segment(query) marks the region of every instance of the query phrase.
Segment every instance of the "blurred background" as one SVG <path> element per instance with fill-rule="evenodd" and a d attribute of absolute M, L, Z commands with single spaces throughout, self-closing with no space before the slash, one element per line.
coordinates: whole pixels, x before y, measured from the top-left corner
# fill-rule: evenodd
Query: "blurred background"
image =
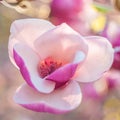
<path fill-rule="evenodd" d="M 5 1 L 0 0 L 1 1 L 0 6 L 0 120 L 74 120 L 120 120 L 120 0 L 78 0 L 3 0 Z M 65 114 L 61 115 L 56 115 L 45 113 L 38 113 L 25 109 L 13 102 L 13 96 L 17 88 L 20 84 L 24 82 L 23 78 L 22 78 L 20 73 L 12 64 L 9 59 L 8 52 L 8 43 L 10 31 L 10 26 L 13 21 L 19 19 L 31 18 L 32 17 L 46 19 L 50 21 L 56 25 L 66 22 L 68 24 L 74 29 L 81 34 L 85 36 L 90 35 L 98 35 L 106 37 L 110 41 L 113 46 L 115 50 L 115 55 L 114 62 L 111 69 L 99 80 L 95 82 L 84 84 L 80 84 L 83 94 L 83 99 L 81 105 L 75 110 Z"/>

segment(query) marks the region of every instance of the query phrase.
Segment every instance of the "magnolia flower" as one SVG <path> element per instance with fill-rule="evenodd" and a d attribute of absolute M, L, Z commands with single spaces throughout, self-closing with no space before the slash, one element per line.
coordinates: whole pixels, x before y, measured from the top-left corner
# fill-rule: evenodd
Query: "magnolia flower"
<path fill-rule="evenodd" d="M 54 26 L 49 22 L 44 20 L 38 19 L 24 19 L 22 20 L 18 20 L 13 23 L 10 31 L 11 33 L 9 41 L 9 54 L 10 58 L 13 63 L 20 71 L 23 77 L 26 82 L 18 88 L 14 97 L 15 102 L 28 109 L 39 112 L 62 113 L 72 110 L 79 106 L 82 97 L 80 88 L 78 82 L 89 82 L 94 81 L 101 77 L 103 73 L 109 69 L 112 63 L 113 59 L 113 50 L 110 43 L 105 38 L 96 36 L 87 37 L 83 37 L 78 33 L 71 28 L 66 24 L 64 23 L 58 26 Z"/>

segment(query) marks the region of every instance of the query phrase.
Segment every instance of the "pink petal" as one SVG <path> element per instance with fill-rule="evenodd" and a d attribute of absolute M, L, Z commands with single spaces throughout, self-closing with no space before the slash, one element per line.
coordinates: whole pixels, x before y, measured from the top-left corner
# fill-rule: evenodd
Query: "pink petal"
<path fill-rule="evenodd" d="M 76 32 L 66 24 L 65 23 L 58 26 L 54 29 L 49 31 L 42 35 L 35 41 L 35 45 L 39 55 L 40 55 L 42 59 L 44 59 L 49 56 L 51 56 L 57 60 L 64 61 L 66 63 L 73 61 L 73 59 L 75 55 L 76 51 L 80 51 L 86 54 L 87 53 L 87 49 L 88 47 L 85 40 L 81 35 Z"/>
<path fill-rule="evenodd" d="M 81 82 L 89 82 L 99 79 L 105 71 L 106 71 L 111 67 L 113 60 L 114 53 L 112 52 L 114 52 L 112 47 L 108 40 L 102 37 L 92 36 L 90 37 L 86 37 L 86 39 L 88 46 L 88 55 L 85 61 L 84 62 L 79 68 L 76 74 L 77 77 L 78 75 L 78 79 L 77 80 Z"/>
<path fill-rule="evenodd" d="M 54 82 L 45 80 L 41 78 L 40 78 L 39 74 L 37 70 L 37 66 L 40 60 L 40 59 L 36 53 L 29 47 L 27 45 L 17 44 L 14 47 L 14 58 L 16 63 L 20 69 L 21 74 L 22 72 L 23 77 L 30 86 L 36 89 L 41 92 L 46 93 L 48 93 L 54 90 L 55 84 Z"/>
<path fill-rule="evenodd" d="M 10 58 L 14 64 L 13 55 L 13 48 L 14 44 L 19 43 L 19 42 L 22 43 L 26 44 L 32 47 L 33 47 L 33 43 L 40 35 L 49 30 L 54 28 L 54 24 L 53 26 L 50 22 L 40 19 L 20 19 L 22 20 L 17 20 L 14 22 L 13 22 L 10 30 L 11 34 L 9 40 L 9 47 L 8 45 L 9 50 L 9 54 Z"/>
<path fill-rule="evenodd" d="M 79 106 L 80 102 L 81 104 L 81 99 L 82 97 L 80 88 L 78 84 L 74 81 L 72 81 L 66 86 L 60 87 L 62 88 L 57 89 L 51 93 L 49 94 L 43 94 L 36 91 L 30 87 L 28 85 L 24 84 L 19 88 L 18 89 L 14 97 L 15 102 L 19 104 L 28 109 L 38 112 L 43 112 L 56 113 L 56 114 L 60 113 L 64 113 L 72 110 Z"/>
<path fill-rule="evenodd" d="M 68 64 L 58 69 L 54 72 L 46 77 L 45 79 L 48 80 L 56 82 L 56 88 L 57 88 L 63 85 L 70 80 L 71 80 L 71 79 L 75 72 L 78 65 L 79 64 Z"/>

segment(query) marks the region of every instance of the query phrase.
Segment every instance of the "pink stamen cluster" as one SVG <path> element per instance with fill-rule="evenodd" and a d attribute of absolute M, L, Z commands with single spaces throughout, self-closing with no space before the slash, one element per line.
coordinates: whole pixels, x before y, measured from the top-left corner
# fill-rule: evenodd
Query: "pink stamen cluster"
<path fill-rule="evenodd" d="M 57 61 L 52 58 L 53 57 L 49 57 L 45 59 L 39 63 L 38 68 L 39 73 L 42 78 L 43 78 L 48 75 L 50 74 L 60 67 L 61 67 L 62 63 L 62 62 Z"/>

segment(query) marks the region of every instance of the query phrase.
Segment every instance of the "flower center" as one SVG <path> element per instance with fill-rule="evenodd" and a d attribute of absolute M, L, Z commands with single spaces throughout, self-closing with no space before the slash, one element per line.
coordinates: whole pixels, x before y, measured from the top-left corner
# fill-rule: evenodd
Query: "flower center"
<path fill-rule="evenodd" d="M 38 66 L 38 70 L 41 77 L 43 78 L 48 75 L 55 71 L 57 69 L 62 65 L 62 62 L 54 60 L 52 57 L 49 57 L 47 58 L 42 61 L 41 60 Z"/>

